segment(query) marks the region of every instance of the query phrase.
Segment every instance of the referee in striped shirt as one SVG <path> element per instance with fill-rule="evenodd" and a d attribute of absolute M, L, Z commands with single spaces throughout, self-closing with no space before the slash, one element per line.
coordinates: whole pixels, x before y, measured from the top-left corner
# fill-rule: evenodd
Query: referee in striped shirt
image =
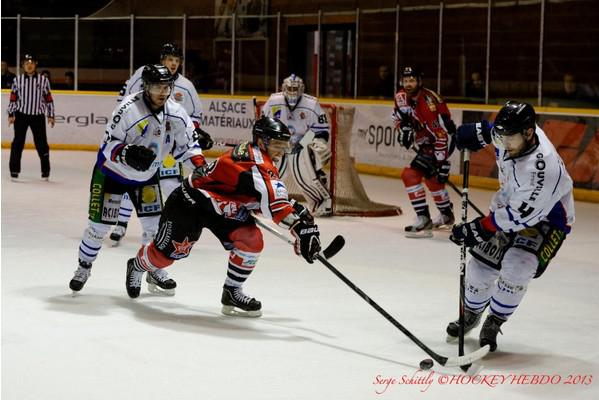
<path fill-rule="evenodd" d="M 49 149 L 46 134 L 46 125 L 44 116 L 46 112 L 50 126 L 54 128 L 54 105 L 50 90 L 50 84 L 47 78 L 36 72 L 37 64 L 36 58 L 27 53 L 22 62 L 24 73 L 16 77 L 13 81 L 8 108 L 8 121 L 9 125 L 14 123 L 15 136 L 11 146 L 9 166 L 11 179 L 16 180 L 21 170 L 21 158 L 26 138 L 27 129 L 31 126 L 35 146 L 41 161 L 41 176 L 43 180 L 48 180 L 50 172 Z"/>

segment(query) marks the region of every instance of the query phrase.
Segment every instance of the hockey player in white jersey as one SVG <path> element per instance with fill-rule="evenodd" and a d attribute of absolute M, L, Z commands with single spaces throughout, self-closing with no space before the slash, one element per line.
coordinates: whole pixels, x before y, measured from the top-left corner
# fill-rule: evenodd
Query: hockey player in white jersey
<path fill-rule="evenodd" d="M 193 83 L 178 72 L 183 56 L 182 52 L 175 44 L 167 43 L 162 46 L 160 54 L 160 63 L 166 67 L 174 77 L 174 85 L 171 98 L 182 106 L 189 115 L 196 129 L 196 133 L 201 148 L 205 150 L 212 148 L 213 142 L 209 134 L 200 128 L 202 114 L 203 110 L 202 105 Z M 164 201 L 181 182 L 183 175 L 181 163 L 175 161 L 170 153 L 163 161 L 160 171 L 160 185 Z M 128 222 L 133 211 L 133 206 L 127 194 L 125 194 L 121 203 L 118 220 L 110 237 L 117 245 L 125 234 Z M 145 67 L 141 66 L 130 78 L 121 89 L 117 102 L 121 102 L 124 97 L 142 90 L 142 72 Z"/>
<path fill-rule="evenodd" d="M 191 169 L 203 165 L 205 161 L 194 131 L 194 126 L 189 116 L 179 104 L 169 97 L 173 89 L 173 77 L 165 66 L 159 65 L 146 65 L 142 74 L 144 90 L 125 97 L 113 112 L 98 153 L 97 160 L 92 173 L 88 214 L 89 222 L 79 246 L 79 265 L 69 285 L 74 292 L 80 291 L 90 276 L 91 268 L 102 246 L 103 239 L 117 219 L 123 194 L 128 193 L 142 225 L 144 243 L 151 241 L 156 233 L 163 202 L 159 185 L 159 169 L 165 156 L 171 152 L 176 160 L 190 163 Z M 164 290 L 168 294 L 174 294 L 175 283 L 164 272 L 147 275 L 150 291 Z"/>
<path fill-rule="evenodd" d="M 322 111 L 318 99 L 304 93 L 304 84 L 302 79 L 293 74 L 283 81 L 281 92 L 272 94 L 262 108 L 263 115 L 281 120 L 289 129 L 292 135 L 291 140 L 292 154 L 284 156 L 278 166 L 282 179 L 288 183 L 292 178 L 298 185 L 307 201 L 310 211 L 317 216 L 327 216 L 332 214 L 332 200 L 327 185 L 326 175 L 322 167 L 329 161 L 331 154 L 328 143 L 330 134 L 330 129 L 327 114 Z M 310 130 L 313 134 L 313 138 L 308 140 L 311 135 Z"/>
<path fill-rule="evenodd" d="M 495 146 L 496 159 L 499 169 L 500 190 L 493 197 L 488 215 L 453 227 L 450 239 L 457 244 L 466 244 L 472 256 L 467 266 L 465 285 L 465 318 L 464 332 L 468 332 L 479 324 L 483 312 L 488 305 L 489 312 L 479 335 L 480 347 L 489 344 L 492 352 L 497 349 L 497 336 L 502 325 L 515 311 L 521 302 L 531 280 L 541 276 L 569 233 L 574 220 L 573 184 L 559 155 L 541 128 L 536 125 L 534 108 L 530 104 L 509 100 L 499 112 L 493 124 L 483 121 L 479 123 L 462 125 L 457 129 L 456 144 L 458 148 L 476 151 L 491 143 Z M 458 336 L 458 321 L 450 323 L 446 329 L 450 339 Z"/>

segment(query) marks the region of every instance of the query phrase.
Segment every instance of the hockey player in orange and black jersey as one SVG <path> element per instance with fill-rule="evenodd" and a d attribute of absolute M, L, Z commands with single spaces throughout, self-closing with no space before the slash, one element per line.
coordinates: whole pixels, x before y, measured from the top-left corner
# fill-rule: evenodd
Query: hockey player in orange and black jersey
<path fill-rule="evenodd" d="M 129 260 L 127 264 L 126 288 L 130 298 L 139 297 L 143 272 L 152 272 L 170 266 L 175 260 L 187 257 L 205 227 L 209 229 L 221 242 L 224 248 L 229 251 L 228 268 L 221 299 L 223 315 L 258 317 L 261 315 L 261 303 L 242 292 L 242 286 L 253 270 L 263 247 L 263 237 L 251 212 L 257 213 L 290 230 L 296 239 L 295 251 L 311 264 L 320 250 L 319 230 L 312 217 L 302 205 L 289 201 L 286 187 L 280 179 L 275 163 L 290 149 L 289 142 L 291 136 L 287 127 L 279 120 L 263 116 L 253 125 L 253 142 L 240 144 L 213 162 L 197 169 L 185 179 L 182 185 L 173 192 L 167 201 L 160 220 L 159 230 L 151 244 L 142 246 L 136 257 Z"/>
<path fill-rule="evenodd" d="M 401 145 L 409 149 L 414 148 L 418 154 L 403 171 L 402 178 L 417 217 L 413 225 L 407 226 L 405 230 L 407 237 L 431 237 L 433 228 L 437 229 L 451 226 L 454 222 L 453 208 L 445 185 L 449 177 L 450 165 L 448 158 L 451 152 L 450 145 L 450 135 L 454 134 L 456 129 L 447 106 L 438 94 L 433 91 L 422 86 L 422 75 L 420 71 L 412 67 L 405 67 L 402 72 L 402 88 L 396 93 L 394 109 L 392 116 L 395 125 L 400 131 L 399 140 Z M 431 221 L 426 195 L 422 183 L 423 178 L 441 214 Z"/>

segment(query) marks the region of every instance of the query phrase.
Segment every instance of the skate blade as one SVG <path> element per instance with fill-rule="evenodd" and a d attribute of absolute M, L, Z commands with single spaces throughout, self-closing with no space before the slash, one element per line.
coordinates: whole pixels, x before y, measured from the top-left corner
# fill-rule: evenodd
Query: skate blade
<path fill-rule="evenodd" d="M 451 231 L 451 230 L 453 226 L 452 225 L 448 225 L 444 224 L 443 225 L 433 226 L 433 230 L 438 231 L 447 232 Z"/>
<path fill-rule="evenodd" d="M 151 283 L 148 283 L 148 291 L 152 294 L 163 296 L 171 297 L 175 295 L 175 289 L 163 289 L 156 285 Z"/>
<path fill-rule="evenodd" d="M 236 317 L 256 318 L 261 316 L 262 314 L 261 310 L 251 311 L 246 311 L 236 308 L 233 306 L 222 305 L 221 313 L 227 316 Z"/>
<path fill-rule="evenodd" d="M 71 297 L 78 297 L 79 293 L 79 291 L 76 291 L 72 290 Z"/>
<path fill-rule="evenodd" d="M 429 238 L 433 237 L 433 232 L 431 231 L 421 231 L 417 232 L 405 232 L 405 237 L 408 238 Z"/>
<path fill-rule="evenodd" d="M 119 246 L 121 242 L 120 240 L 116 241 L 113 240 L 111 247 L 116 248 L 114 247 L 119 247 Z"/>

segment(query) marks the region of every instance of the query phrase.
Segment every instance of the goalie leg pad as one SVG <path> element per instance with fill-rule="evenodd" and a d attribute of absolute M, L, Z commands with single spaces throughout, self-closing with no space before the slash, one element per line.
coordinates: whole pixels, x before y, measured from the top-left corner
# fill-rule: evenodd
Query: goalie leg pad
<path fill-rule="evenodd" d="M 326 201 L 330 202 L 331 196 L 326 186 L 326 180 L 318 171 L 315 166 L 315 160 L 310 149 L 307 147 L 302 149 L 299 153 L 290 156 L 290 167 L 294 177 L 304 195 L 309 201 L 311 210 L 313 211 Z"/>

